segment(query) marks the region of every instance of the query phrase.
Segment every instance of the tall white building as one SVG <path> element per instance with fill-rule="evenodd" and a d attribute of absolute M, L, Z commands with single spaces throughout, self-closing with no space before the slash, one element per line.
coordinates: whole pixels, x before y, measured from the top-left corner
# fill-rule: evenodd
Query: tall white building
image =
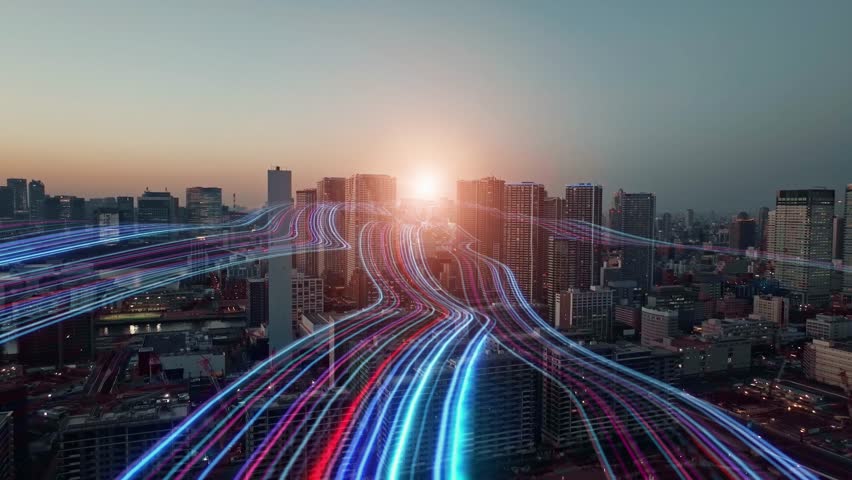
<path fill-rule="evenodd" d="M 295 329 L 292 314 L 292 261 L 290 256 L 273 256 L 268 260 L 269 306 L 268 333 L 270 354 L 292 343 Z M 292 190 L 292 178 L 290 170 L 281 170 L 279 166 L 274 169 L 268 171 L 267 181 L 268 186 L 267 205 L 272 206 L 280 205 L 289 206 L 293 205 Z M 270 243 L 271 251 L 277 245 L 280 238 L 288 233 L 282 227 L 281 231 L 270 233 Z"/>
<path fill-rule="evenodd" d="M 350 282 L 353 272 L 362 266 L 359 254 L 359 238 L 363 227 L 370 222 L 380 219 L 394 207 L 396 200 L 396 178 L 388 175 L 372 174 L 356 174 L 347 178 L 345 187 L 346 207 L 346 214 L 345 221 L 346 225 L 345 240 L 353 247 L 347 250 L 346 267 L 346 282 Z"/>
<path fill-rule="evenodd" d="M 830 269 L 823 265 L 831 263 L 832 249 L 832 224 L 834 213 L 834 191 L 829 189 L 808 189 L 806 190 L 782 190 L 778 192 L 776 199 L 775 232 L 775 254 L 783 257 L 776 260 L 776 277 L 784 288 L 790 292 L 791 299 L 799 306 L 825 306 L 830 298 Z"/>

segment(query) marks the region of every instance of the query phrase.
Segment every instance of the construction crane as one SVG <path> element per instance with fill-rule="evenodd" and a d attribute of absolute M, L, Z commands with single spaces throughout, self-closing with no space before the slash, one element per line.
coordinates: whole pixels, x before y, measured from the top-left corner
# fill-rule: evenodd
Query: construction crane
<path fill-rule="evenodd" d="M 777 387 L 781 380 L 785 368 L 787 363 L 787 359 L 785 357 L 782 362 L 778 372 L 776 376 L 770 383 L 768 387 L 767 398 L 772 398 L 774 391 Z"/>
<path fill-rule="evenodd" d="M 207 357 L 203 356 L 199 359 L 199 364 L 204 371 L 209 377 L 217 393 L 221 391 L 221 387 L 217 378 L 212 368 L 210 361 Z"/>
<path fill-rule="evenodd" d="M 844 389 L 844 392 L 846 396 L 848 414 L 851 420 L 852 418 L 852 388 L 851 390 L 847 374 L 845 370 L 840 370 L 839 375 L 842 381 Z"/>

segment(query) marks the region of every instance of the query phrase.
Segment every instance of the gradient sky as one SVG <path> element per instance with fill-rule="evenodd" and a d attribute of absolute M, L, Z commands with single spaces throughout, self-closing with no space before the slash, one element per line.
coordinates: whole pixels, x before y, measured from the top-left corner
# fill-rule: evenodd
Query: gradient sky
<path fill-rule="evenodd" d="M 580 181 L 602 182 L 607 197 L 616 189 L 656 192 L 660 210 L 736 210 L 772 204 L 776 188 L 823 185 L 839 189 L 852 179 L 852 1 L 699 1 L 695 2 L 419 2 L 312 2 L 306 6 L 275 2 L 73 2 L 24 2 L 0 5 L 0 176 L 42 178 L 49 193 L 94 196 L 141 193 L 146 187 L 182 192 L 189 185 L 220 185 L 228 199 L 236 191 L 239 204 L 255 206 L 264 200 L 265 169 L 274 164 L 294 170 L 295 187 L 306 187 L 322 176 L 345 176 L 356 172 L 396 174 L 401 194 L 426 176 L 436 177 L 444 194 L 454 198 L 455 180 L 493 174 L 512 181 L 537 180 L 557 194 L 560 185 Z"/>

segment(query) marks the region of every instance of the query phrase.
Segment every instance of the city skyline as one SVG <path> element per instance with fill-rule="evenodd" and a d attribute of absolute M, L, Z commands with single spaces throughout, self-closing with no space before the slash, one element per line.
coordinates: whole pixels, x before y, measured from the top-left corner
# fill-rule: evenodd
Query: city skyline
<path fill-rule="evenodd" d="M 761 2 L 724 8 L 702 5 L 594 6 L 570 4 L 530 8 L 471 4 L 464 7 L 373 4 L 356 11 L 279 5 L 236 10 L 152 7 L 143 11 L 108 4 L 46 10 L 28 6 L 9 6 L 0 26 L 17 40 L 2 47 L 6 62 L 0 119 L 0 168 L 7 177 L 41 178 L 58 193 L 95 197 L 142 189 L 181 191 L 188 186 L 215 184 L 247 206 L 262 204 L 262 180 L 244 172 L 276 165 L 295 171 L 294 189 L 308 188 L 321 176 L 381 173 L 398 177 L 400 191 L 418 191 L 420 179 L 432 177 L 440 196 L 452 197 L 455 180 L 493 175 L 511 181 L 537 181 L 556 192 L 565 184 L 587 181 L 604 185 L 607 197 L 618 189 L 657 194 L 662 212 L 683 204 L 699 210 L 734 210 L 772 204 L 776 189 L 821 186 L 842 190 L 851 150 L 845 127 L 852 118 L 852 66 L 835 59 L 852 40 L 852 34 L 842 21 L 847 4 L 806 6 L 793 3 Z M 111 186 L 91 187 L 93 178 Z"/>
<path fill-rule="evenodd" d="M 7 2 L 0 9 L 0 187 L 0 480 L 362 479 L 531 479 L 536 478 L 839 479 L 852 473 L 852 86 L 852 2 L 780 0 L 738 2 L 410 1 L 221 3 L 198 0 L 137 4 L 93 0 L 84 4 Z"/>

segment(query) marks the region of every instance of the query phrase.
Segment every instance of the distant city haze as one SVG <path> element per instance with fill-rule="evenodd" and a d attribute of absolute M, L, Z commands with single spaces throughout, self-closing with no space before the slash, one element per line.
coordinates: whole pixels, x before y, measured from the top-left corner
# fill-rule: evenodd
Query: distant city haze
<path fill-rule="evenodd" d="M 852 27 L 852 2 L 751 1 L 723 3 L 667 2 L 577 3 L 441 2 L 376 2 L 347 9 L 344 4 L 292 5 L 281 3 L 212 6 L 206 2 L 137 6 L 98 2 L 41 7 L 27 3 L 0 7 L 0 70 L 0 176 L 43 179 L 48 193 L 95 197 L 167 189 L 182 197 L 187 186 L 220 186 L 227 205 L 236 192 L 238 205 L 259 206 L 265 199 L 265 171 L 274 164 L 293 171 L 294 188 L 313 186 L 320 177 L 380 172 L 398 177 L 398 197 L 455 197 L 455 181 L 493 175 L 511 181 L 543 182 L 553 196 L 567 183 L 589 181 L 602 184 L 607 205 L 616 190 L 656 192 L 659 210 L 735 211 L 773 205 L 776 189 L 821 186 L 841 190 L 852 176 Z"/>

